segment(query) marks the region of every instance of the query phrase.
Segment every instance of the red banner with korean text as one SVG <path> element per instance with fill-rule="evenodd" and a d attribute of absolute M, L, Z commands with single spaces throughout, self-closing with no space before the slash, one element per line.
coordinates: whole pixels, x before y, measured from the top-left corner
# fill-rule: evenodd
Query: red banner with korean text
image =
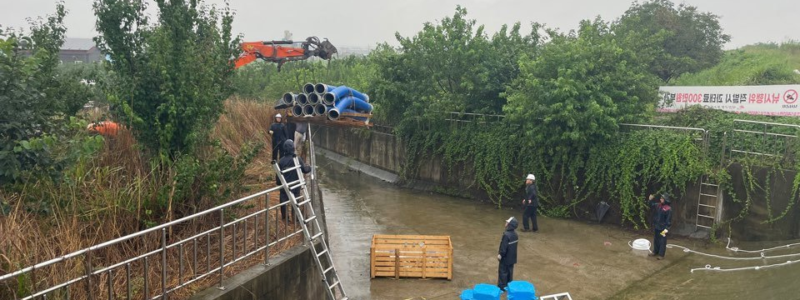
<path fill-rule="evenodd" d="M 798 93 L 800 89 L 800 85 L 768 85 L 764 86 L 668 86 L 660 87 L 659 92 L 660 98 L 658 112 L 674 112 L 689 106 L 698 105 L 708 108 L 718 109 L 732 112 L 757 115 L 790 116 L 800 116 L 800 102 L 798 102 Z"/>

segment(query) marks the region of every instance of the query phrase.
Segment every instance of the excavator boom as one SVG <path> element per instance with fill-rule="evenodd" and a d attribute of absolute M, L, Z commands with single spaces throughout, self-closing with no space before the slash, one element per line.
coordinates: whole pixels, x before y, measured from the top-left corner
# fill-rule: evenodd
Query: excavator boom
<path fill-rule="evenodd" d="M 287 61 L 305 60 L 311 57 L 319 57 L 326 60 L 330 60 L 337 50 L 328 40 L 321 41 L 316 37 L 308 37 L 305 42 L 296 43 L 292 41 L 268 41 L 246 42 L 242 43 L 242 54 L 235 60 L 235 68 L 239 68 L 252 62 L 258 59 L 278 63 L 278 70 Z"/>

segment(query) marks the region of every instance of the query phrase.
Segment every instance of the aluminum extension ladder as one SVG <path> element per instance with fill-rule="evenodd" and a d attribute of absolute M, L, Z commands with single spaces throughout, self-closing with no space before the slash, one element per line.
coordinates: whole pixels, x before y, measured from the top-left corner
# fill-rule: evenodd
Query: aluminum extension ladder
<path fill-rule="evenodd" d="M 695 232 L 700 228 L 712 229 L 711 228 L 716 222 L 719 189 L 719 185 L 710 182 L 708 174 L 701 177 L 699 191 Z M 706 225 L 700 223 L 708 224 L 708 222 L 701 222 L 701 220 L 710 220 L 711 225 Z"/>
<path fill-rule="evenodd" d="M 282 171 L 277 163 L 273 164 L 276 173 L 289 199 L 294 212 L 294 217 L 299 218 L 306 242 L 308 243 L 323 281 L 327 287 L 328 298 L 332 300 L 348 300 L 333 262 L 333 259 L 325 240 L 324 232 L 314 211 L 305 178 L 301 171 L 301 166 L 297 157 L 294 157 L 294 166 Z M 289 172 L 297 172 L 298 180 L 294 182 L 287 183 L 284 174 Z M 302 186 L 302 196 L 295 197 L 291 190 Z M 306 207 L 310 217 L 306 218 L 303 214 L 303 207 Z M 315 234 L 309 229 L 309 224 L 312 224 Z"/>
<path fill-rule="evenodd" d="M 572 299 L 569 293 L 560 293 L 558 294 L 549 295 L 543 296 L 541 296 L 537 299 L 542 300 L 572 300 Z"/>

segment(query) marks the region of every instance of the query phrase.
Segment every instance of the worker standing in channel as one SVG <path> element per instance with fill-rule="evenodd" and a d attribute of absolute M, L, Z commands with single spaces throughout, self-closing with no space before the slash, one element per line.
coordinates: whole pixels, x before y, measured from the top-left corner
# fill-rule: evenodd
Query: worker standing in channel
<path fill-rule="evenodd" d="M 538 192 L 535 183 L 535 176 L 532 174 L 528 174 L 526 178 L 526 182 L 525 197 L 523 200 L 524 213 L 523 214 L 523 227 L 522 231 L 525 232 L 531 231 L 536 232 L 538 231 L 537 216 L 537 209 L 539 205 Z M 529 227 L 529 220 L 530 218 L 532 227 Z"/>
<path fill-rule="evenodd" d="M 295 167 L 294 158 L 297 156 L 295 152 L 294 144 L 292 140 L 286 140 L 283 144 L 285 154 L 280 160 L 278 164 L 280 170 L 283 171 Z M 284 173 L 284 179 L 287 184 L 294 185 L 293 183 L 300 179 L 296 170 L 293 170 L 288 172 Z M 300 168 L 303 174 L 311 173 L 311 167 L 305 164 L 302 158 L 298 157 L 298 161 L 301 167 Z M 290 201 L 285 189 L 280 189 L 280 202 L 283 203 Z M 283 219 L 287 219 L 286 208 L 286 204 L 281 207 L 281 215 Z M 298 197 L 300 192 L 300 187 L 297 187 L 291 190 L 292 194 L 296 197 Z M 276 177 L 276 185 L 281 185 L 280 178 Z"/>
<path fill-rule="evenodd" d="M 294 143 L 296 147 L 297 151 L 297 153 L 301 154 L 303 153 L 303 149 L 306 138 L 306 134 L 308 130 L 308 123 L 298 123 L 295 130 L 294 135 Z"/>
<path fill-rule="evenodd" d="M 270 127 L 269 132 L 272 137 L 272 160 L 273 162 L 277 161 L 279 152 L 281 152 L 281 148 L 283 144 L 287 139 L 287 133 L 285 125 L 281 122 L 283 117 L 279 114 L 276 114 L 275 118 L 275 122 Z"/>
<path fill-rule="evenodd" d="M 653 251 L 649 256 L 655 256 L 659 260 L 664 259 L 667 243 L 667 234 L 671 225 L 672 210 L 671 209 L 671 202 L 667 194 L 662 194 L 658 200 L 654 200 L 655 196 L 651 194 L 648 199 L 649 203 L 653 212 L 653 219 L 652 224 L 654 231 Z"/>
<path fill-rule="evenodd" d="M 498 282 L 498 286 L 501 290 L 505 289 L 509 282 L 513 281 L 513 273 L 514 265 L 517 261 L 517 254 L 518 236 L 515 231 L 518 225 L 517 221 L 514 217 L 510 217 L 505 224 L 505 230 L 502 237 L 499 250 L 497 257 L 499 261 Z"/>

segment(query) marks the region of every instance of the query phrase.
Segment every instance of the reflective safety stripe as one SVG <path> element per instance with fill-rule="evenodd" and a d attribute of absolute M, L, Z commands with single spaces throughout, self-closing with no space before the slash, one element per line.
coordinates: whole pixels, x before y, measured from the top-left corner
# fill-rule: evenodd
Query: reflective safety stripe
<path fill-rule="evenodd" d="M 514 244 L 518 242 L 518 240 L 516 241 L 511 242 L 508 244 Z"/>

